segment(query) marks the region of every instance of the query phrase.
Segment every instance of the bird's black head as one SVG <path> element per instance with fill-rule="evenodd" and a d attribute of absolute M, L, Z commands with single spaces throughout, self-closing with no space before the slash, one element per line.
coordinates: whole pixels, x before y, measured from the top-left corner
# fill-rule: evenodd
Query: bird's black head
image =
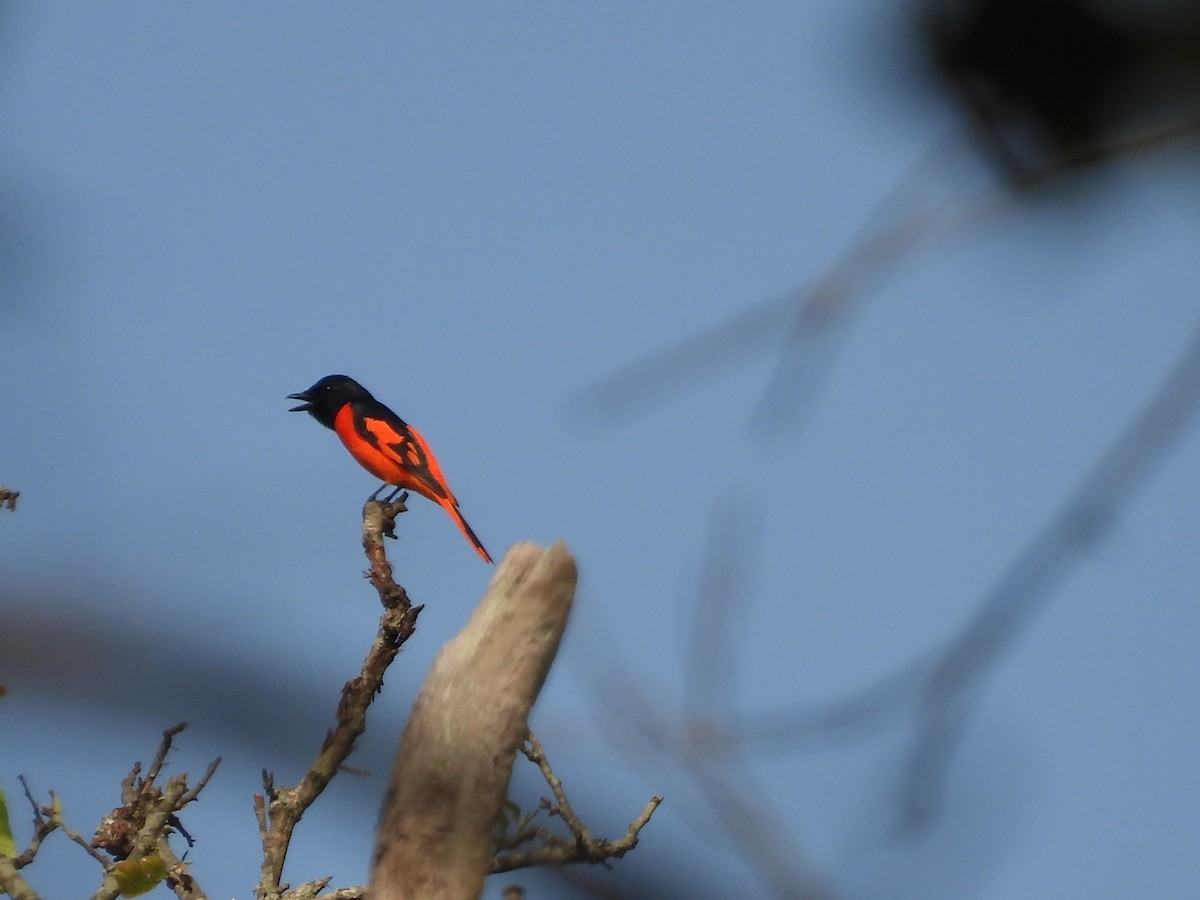
<path fill-rule="evenodd" d="M 336 414 L 346 403 L 373 399 L 371 394 L 354 380 L 344 375 L 335 374 L 324 377 L 303 392 L 288 395 L 288 399 L 303 401 L 301 405 L 292 408 L 288 411 L 307 411 L 319 422 L 328 428 L 333 428 Z"/>

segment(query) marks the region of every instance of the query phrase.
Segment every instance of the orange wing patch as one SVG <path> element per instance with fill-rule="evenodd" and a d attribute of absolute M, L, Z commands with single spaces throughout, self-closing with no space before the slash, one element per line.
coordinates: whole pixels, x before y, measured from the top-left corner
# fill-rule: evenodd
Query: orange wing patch
<path fill-rule="evenodd" d="M 453 504 L 457 503 L 447 485 L 436 459 L 421 435 L 397 417 L 382 418 L 362 415 L 355 412 L 352 404 L 346 404 L 335 417 L 334 429 L 352 456 L 366 469 L 381 480 L 416 492 L 436 502 L 448 501 Z"/>
<path fill-rule="evenodd" d="M 389 409 L 368 396 L 367 400 L 352 400 L 343 404 L 333 418 L 333 429 L 349 452 L 363 468 L 386 483 L 413 491 L 442 506 L 485 561 L 491 563 L 492 559 L 459 510 L 457 500 L 449 489 L 439 464 L 422 436 Z"/>

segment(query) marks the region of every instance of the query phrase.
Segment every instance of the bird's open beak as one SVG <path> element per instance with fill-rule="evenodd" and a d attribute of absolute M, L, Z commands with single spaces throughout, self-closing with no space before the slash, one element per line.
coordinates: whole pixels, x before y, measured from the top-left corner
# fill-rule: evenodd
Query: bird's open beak
<path fill-rule="evenodd" d="M 311 396 L 307 393 L 302 392 L 288 395 L 287 399 L 306 401 L 298 406 L 290 408 L 289 411 L 307 411 L 311 410 Z"/>

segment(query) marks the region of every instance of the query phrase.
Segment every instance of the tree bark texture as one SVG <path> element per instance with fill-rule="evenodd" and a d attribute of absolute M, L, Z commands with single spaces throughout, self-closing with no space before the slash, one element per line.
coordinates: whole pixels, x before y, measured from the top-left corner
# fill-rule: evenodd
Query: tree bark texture
<path fill-rule="evenodd" d="M 515 756 L 528 731 L 527 718 L 549 670 L 567 622 L 577 581 L 576 564 L 561 541 L 544 551 L 532 544 L 518 544 L 507 553 L 477 610 L 462 631 L 442 649 L 416 698 L 396 755 L 377 830 L 370 885 L 371 900 L 472 900 L 480 895 L 493 851 L 493 829 L 505 801 Z"/>

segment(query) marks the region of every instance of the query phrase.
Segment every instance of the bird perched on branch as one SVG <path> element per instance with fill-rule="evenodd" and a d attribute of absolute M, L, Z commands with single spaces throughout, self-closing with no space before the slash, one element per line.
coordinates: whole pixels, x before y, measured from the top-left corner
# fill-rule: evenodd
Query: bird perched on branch
<path fill-rule="evenodd" d="M 388 485 L 413 491 L 440 505 L 447 511 L 482 558 L 490 564 L 493 560 L 463 516 L 434 455 L 422 436 L 356 381 L 344 375 L 334 374 L 322 378 L 305 391 L 288 395 L 288 399 L 301 400 L 301 404 L 288 411 L 306 411 L 321 424 L 335 432 L 350 453 L 364 469 L 385 482 L 372 496 L 373 500 Z"/>

